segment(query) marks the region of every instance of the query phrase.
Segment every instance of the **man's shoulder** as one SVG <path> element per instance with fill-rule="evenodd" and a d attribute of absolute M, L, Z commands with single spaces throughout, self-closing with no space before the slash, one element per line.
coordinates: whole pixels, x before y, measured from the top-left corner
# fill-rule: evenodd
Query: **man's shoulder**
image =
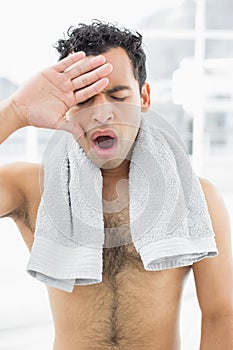
<path fill-rule="evenodd" d="M 215 205 L 218 201 L 220 206 L 222 202 L 223 204 L 223 198 L 221 193 L 220 192 L 220 191 L 214 183 L 207 179 L 202 177 L 198 177 L 199 181 L 201 185 L 202 190 L 204 194 L 207 204 L 210 204 L 210 202 L 215 202 Z"/>
<path fill-rule="evenodd" d="M 0 166 L 0 181 L 3 182 L 8 183 L 14 187 L 15 186 L 16 187 L 23 192 L 26 190 L 27 192 L 28 185 L 30 188 L 31 183 L 35 181 L 38 181 L 39 178 L 42 174 L 42 165 L 38 163 L 24 162 L 22 162 L 18 161 L 20 162 L 16 162 L 5 164 Z"/>
<path fill-rule="evenodd" d="M 218 248 L 227 243 L 229 250 L 231 250 L 231 219 L 229 209 L 226 204 L 223 196 L 221 192 L 213 183 L 208 180 L 204 178 L 199 178 L 206 201 L 215 236 L 216 241 Z"/>
<path fill-rule="evenodd" d="M 0 167 L 0 173 L 3 174 L 7 174 L 11 176 L 20 175 L 24 173 L 35 171 L 40 169 L 42 164 L 29 162 L 21 161 L 17 161 L 12 163 L 2 164 Z"/>
<path fill-rule="evenodd" d="M 208 192 L 212 192 L 217 189 L 216 188 L 216 187 L 212 182 L 205 178 L 199 176 L 198 178 L 203 190 L 204 191 Z"/>

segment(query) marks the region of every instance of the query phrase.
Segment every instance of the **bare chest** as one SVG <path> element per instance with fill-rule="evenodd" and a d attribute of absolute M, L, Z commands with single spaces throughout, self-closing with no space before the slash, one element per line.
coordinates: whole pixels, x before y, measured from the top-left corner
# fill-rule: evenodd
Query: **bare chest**
<path fill-rule="evenodd" d="M 130 226 L 129 209 L 128 196 L 123 200 L 116 199 L 109 202 L 110 194 L 103 196 L 103 211 L 105 231 L 105 239 L 103 253 L 103 272 L 110 281 L 116 281 L 118 274 L 121 273 L 130 266 L 136 269 L 137 267 L 142 266 L 142 263 L 139 255 L 136 250 L 132 241 Z M 108 196 L 108 201 L 104 199 Z"/>
<path fill-rule="evenodd" d="M 115 349 L 128 350 L 134 349 L 147 350 L 158 349 L 179 350 L 179 335 L 178 329 L 180 298 L 184 281 L 189 269 L 185 268 L 172 269 L 164 271 L 146 271 L 131 239 L 129 223 L 129 207 L 126 200 L 125 206 L 118 211 L 116 201 L 115 206 L 103 201 L 105 229 L 105 247 L 103 251 L 103 276 L 102 283 L 84 286 L 76 286 L 72 293 L 63 293 L 52 288 L 48 288 L 52 309 L 57 330 L 56 342 L 59 346 L 55 346 L 54 350 L 64 350 L 59 345 L 64 342 L 64 349 L 70 346 L 71 338 L 76 347 L 71 349 L 92 349 L 111 350 Z"/>
<path fill-rule="evenodd" d="M 103 251 L 103 278 L 101 283 L 93 285 L 75 286 L 72 293 L 67 293 L 51 287 L 47 286 L 55 328 L 55 337 L 54 350 L 87 350 L 111 350 L 115 349 L 128 350 L 153 350 L 158 349 L 179 350 L 179 334 L 178 330 L 180 298 L 184 282 L 189 270 L 189 267 L 158 271 L 146 271 L 132 241 L 129 223 L 129 208 L 127 191 L 122 198 L 108 191 L 103 194 L 103 209 L 105 232 L 105 247 Z M 21 224 L 19 227 L 30 250 L 34 238 L 29 238 L 30 229 Z M 35 227 L 35 215 L 29 217 L 33 227 Z"/>

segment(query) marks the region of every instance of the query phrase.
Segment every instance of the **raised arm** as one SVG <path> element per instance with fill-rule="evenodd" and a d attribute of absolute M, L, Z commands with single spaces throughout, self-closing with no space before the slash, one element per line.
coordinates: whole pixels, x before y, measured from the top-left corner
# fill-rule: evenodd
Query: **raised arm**
<path fill-rule="evenodd" d="M 105 56 L 86 57 L 84 52 L 80 52 L 71 55 L 52 66 L 43 70 L 31 79 L 12 96 L 8 99 L 0 102 L 0 145 L 11 134 L 18 129 L 30 125 L 41 128 L 60 129 L 73 133 L 77 137 L 81 137 L 84 131 L 72 119 L 66 120 L 66 112 L 73 106 L 102 91 L 108 83 L 107 75 L 111 72 L 112 68 L 111 64 L 105 62 Z M 24 171 L 28 173 L 28 168 L 20 164 L 8 164 L 0 167 L 0 217 L 9 216 L 12 212 L 16 212 L 24 206 L 25 200 L 25 195 L 21 179 L 25 179 Z"/>
<path fill-rule="evenodd" d="M 62 129 L 72 133 L 79 137 L 83 134 L 83 130 L 72 120 L 66 120 L 66 112 L 74 105 L 87 99 L 103 90 L 108 83 L 107 75 L 111 72 L 112 67 L 109 63 L 105 63 L 105 56 L 86 57 L 82 51 L 69 56 L 52 66 L 45 69 L 32 78 L 13 95 L 8 99 L 0 102 L 0 144 L 12 133 L 19 128 L 31 125 L 36 127 L 54 129 Z"/>

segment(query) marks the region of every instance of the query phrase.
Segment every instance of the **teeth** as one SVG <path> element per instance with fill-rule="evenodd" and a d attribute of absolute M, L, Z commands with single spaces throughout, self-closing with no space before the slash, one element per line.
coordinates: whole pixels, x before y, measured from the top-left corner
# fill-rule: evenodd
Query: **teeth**
<path fill-rule="evenodd" d="M 114 138 L 108 135 L 100 135 L 102 136 L 98 136 L 94 141 L 95 144 L 97 144 L 105 141 L 110 139 L 114 139 Z"/>

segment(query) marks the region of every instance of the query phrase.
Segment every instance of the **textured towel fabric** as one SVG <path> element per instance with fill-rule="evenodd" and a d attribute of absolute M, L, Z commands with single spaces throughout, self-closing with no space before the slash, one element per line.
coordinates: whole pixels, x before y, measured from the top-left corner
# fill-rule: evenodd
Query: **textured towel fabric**
<path fill-rule="evenodd" d="M 206 257 L 216 256 L 218 252 L 210 217 L 204 195 L 199 181 L 192 168 L 188 157 L 183 146 L 167 131 L 150 123 L 143 115 L 139 130 L 132 152 L 129 171 L 129 195 L 130 237 L 121 237 L 120 230 L 115 230 L 114 237 L 106 239 L 107 232 L 104 226 L 102 196 L 103 180 L 101 170 L 86 154 L 71 134 L 59 131 L 59 140 L 56 145 L 43 161 L 44 179 L 43 193 L 38 211 L 33 245 L 30 257 L 26 268 L 28 273 L 46 284 L 65 291 L 72 292 L 74 285 L 82 285 L 100 283 L 102 279 L 102 257 L 103 249 L 132 242 L 140 256 L 145 269 L 153 271 L 191 265 Z"/>

